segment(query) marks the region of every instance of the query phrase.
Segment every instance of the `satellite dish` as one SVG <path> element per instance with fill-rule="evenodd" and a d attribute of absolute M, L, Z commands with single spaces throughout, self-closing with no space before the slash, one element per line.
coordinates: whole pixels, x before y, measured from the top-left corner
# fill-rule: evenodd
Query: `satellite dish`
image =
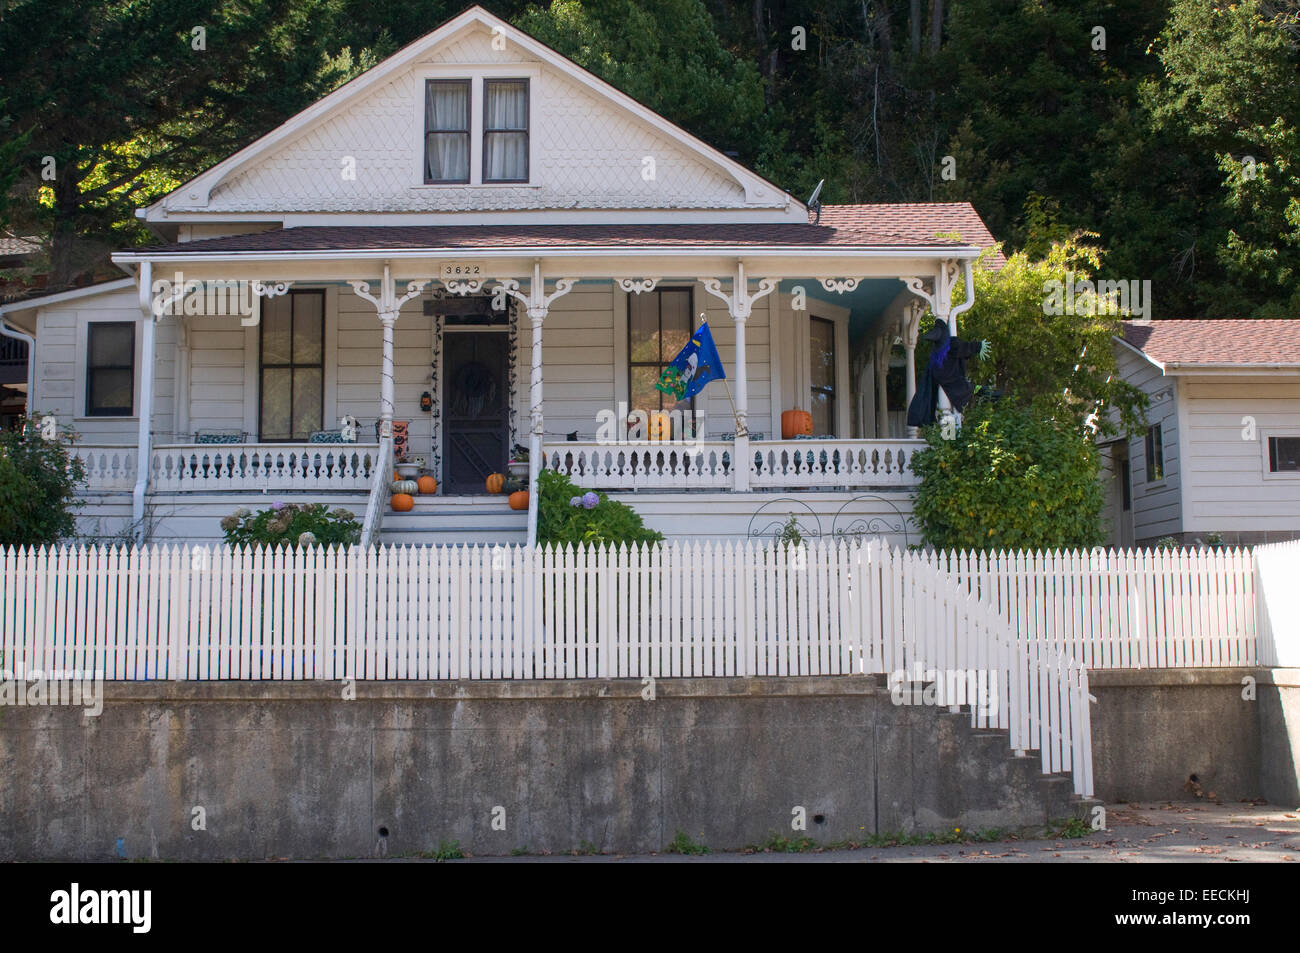
<path fill-rule="evenodd" d="M 820 195 L 826 179 L 822 179 L 817 185 L 807 203 L 808 208 L 815 213 L 814 224 L 819 224 L 820 216 L 822 206 L 819 200 Z"/>

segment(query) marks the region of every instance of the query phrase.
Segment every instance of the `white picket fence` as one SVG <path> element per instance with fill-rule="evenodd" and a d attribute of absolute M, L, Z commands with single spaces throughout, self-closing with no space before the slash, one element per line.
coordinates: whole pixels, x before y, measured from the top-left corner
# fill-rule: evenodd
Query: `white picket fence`
<path fill-rule="evenodd" d="M 1258 598 L 1255 553 L 1248 549 L 937 553 L 927 557 L 1005 618 L 1022 644 L 1039 643 L 1060 650 L 1090 669 L 1246 666 L 1275 663 L 1270 641 L 1262 650 L 1256 623 Z"/>

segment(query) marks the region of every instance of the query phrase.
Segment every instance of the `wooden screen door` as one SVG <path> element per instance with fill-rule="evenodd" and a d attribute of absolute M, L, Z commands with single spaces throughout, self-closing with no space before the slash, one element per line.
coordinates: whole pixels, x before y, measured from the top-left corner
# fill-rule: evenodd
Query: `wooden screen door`
<path fill-rule="evenodd" d="M 495 472 L 504 472 L 508 453 L 508 420 L 507 335 L 502 332 L 456 332 L 444 334 L 444 364 L 442 405 L 445 449 L 443 480 L 445 492 L 453 494 L 484 493 L 486 477 Z"/>

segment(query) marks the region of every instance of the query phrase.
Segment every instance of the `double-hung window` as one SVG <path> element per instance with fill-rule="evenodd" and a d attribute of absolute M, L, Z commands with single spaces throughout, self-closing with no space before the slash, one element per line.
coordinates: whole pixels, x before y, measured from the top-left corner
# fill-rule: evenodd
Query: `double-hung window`
<path fill-rule="evenodd" d="M 527 182 L 529 177 L 529 100 L 528 79 L 486 79 L 484 85 L 483 182 Z"/>
<path fill-rule="evenodd" d="M 469 80 L 429 80 L 426 84 L 425 117 L 426 142 L 425 151 L 425 184 L 468 183 L 470 179 L 470 147 L 471 143 L 470 110 L 471 85 Z"/>
<path fill-rule="evenodd" d="M 313 431 L 322 429 L 323 396 L 324 308 L 324 291 L 294 290 L 287 295 L 264 301 L 260 330 L 260 389 L 259 440 L 264 441 L 306 441 Z"/>
<path fill-rule="evenodd" d="M 674 409 L 675 403 L 670 396 L 657 389 L 656 385 L 667 366 L 687 344 L 693 330 L 692 307 L 692 288 L 661 288 L 653 291 L 629 295 L 628 365 L 629 369 L 629 410 L 651 412 Z"/>
<path fill-rule="evenodd" d="M 133 412 L 134 384 L 135 328 L 132 322 L 96 322 L 88 323 L 86 387 L 86 416 L 131 416 Z"/>

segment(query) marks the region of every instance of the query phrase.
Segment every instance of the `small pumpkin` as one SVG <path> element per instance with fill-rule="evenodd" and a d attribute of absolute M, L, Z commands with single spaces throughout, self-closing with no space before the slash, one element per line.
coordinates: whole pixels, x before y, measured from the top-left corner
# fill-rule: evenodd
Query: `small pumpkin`
<path fill-rule="evenodd" d="M 504 486 L 505 478 L 503 474 L 499 473 L 493 473 L 487 477 L 486 484 L 487 492 L 491 494 L 497 494 L 501 493 Z"/>
<path fill-rule="evenodd" d="M 425 475 L 418 478 L 417 482 L 418 492 L 423 495 L 436 494 L 438 484 L 435 478 L 429 475 Z"/>
<path fill-rule="evenodd" d="M 659 442 L 671 439 L 672 428 L 670 415 L 663 411 L 652 411 L 649 416 L 649 440 Z"/>
<path fill-rule="evenodd" d="M 418 485 L 416 481 L 407 479 L 399 479 L 392 483 L 390 489 L 392 494 L 398 494 L 413 495 L 418 492 Z"/>
<path fill-rule="evenodd" d="M 813 422 L 811 413 L 805 410 L 796 409 L 783 412 L 781 418 L 782 439 L 791 439 L 797 436 L 811 436 L 813 432 Z"/>
<path fill-rule="evenodd" d="M 513 510 L 527 510 L 529 505 L 529 492 L 526 490 L 519 490 L 509 495 L 508 499 L 509 507 Z"/>
<path fill-rule="evenodd" d="M 405 493 L 396 493 L 391 496 L 390 503 L 392 509 L 397 512 L 408 512 L 413 510 L 415 502 L 413 496 Z"/>
<path fill-rule="evenodd" d="M 394 471 L 392 475 L 392 480 L 395 481 L 401 480 L 402 478 L 401 474 L 395 471 Z"/>

